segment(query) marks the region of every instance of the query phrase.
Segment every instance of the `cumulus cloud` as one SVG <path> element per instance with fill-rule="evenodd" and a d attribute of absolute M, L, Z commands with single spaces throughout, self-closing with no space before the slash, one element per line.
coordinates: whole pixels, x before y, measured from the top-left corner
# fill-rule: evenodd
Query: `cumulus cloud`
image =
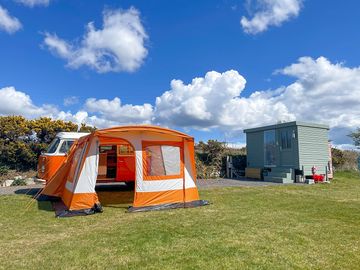
<path fill-rule="evenodd" d="M 11 34 L 21 29 L 22 27 L 22 25 L 19 20 L 15 17 L 10 15 L 8 11 L 0 5 L 0 30 L 2 30 L 10 34 Z"/>
<path fill-rule="evenodd" d="M 244 114 L 251 120 L 243 123 L 241 128 L 244 128 L 252 122 L 261 123 L 273 121 L 273 122 L 290 119 L 296 119 L 308 121 L 328 123 L 332 127 L 343 127 L 352 128 L 360 125 L 360 67 L 349 68 L 340 63 L 332 63 L 324 57 L 320 57 L 316 59 L 309 57 L 301 57 L 298 62 L 277 71 L 277 72 L 285 75 L 294 77 L 295 81 L 287 86 L 267 91 L 259 91 L 255 92 L 248 97 L 237 96 L 245 86 L 238 82 L 242 81 L 239 74 L 231 72 L 234 79 L 240 87 L 235 92 L 229 92 L 225 83 L 219 90 L 214 85 L 207 90 L 209 96 L 201 94 L 206 99 L 211 99 L 213 94 L 220 90 L 227 98 L 223 99 L 216 97 L 218 104 L 217 106 L 208 106 L 207 115 L 213 115 L 220 114 L 221 126 L 226 126 L 233 121 L 238 125 L 243 121 L 234 121 L 234 117 L 241 118 Z M 181 95 L 177 94 L 179 88 L 174 87 L 170 92 L 166 92 L 163 96 L 175 95 L 177 99 L 172 96 L 172 100 L 182 100 Z M 159 109 L 162 101 L 165 100 L 160 97 L 157 101 L 157 110 Z M 226 73 L 215 75 L 218 77 L 226 77 L 230 75 Z M 203 91 L 199 90 L 194 96 L 197 97 Z M 190 92 L 184 89 L 179 92 L 183 93 Z M 183 102 L 178 102 L 181 108 Z M 184 88 L 191 88 L 191 84 Z M 235 85 L 233 82 L 228 85 Z M 257 114 L 260 110 L 261 114 Z"/>
<path fill-rule="evenodd" d="M 221 73 L 213 71 L 207 73 L 202 77 L 195 78 L 187 84 L 180 80 L 171 80 L 170 89 L 157 98 L 154 105 L 148 104 L 133 105 L 129 104 L 122 104 L 120 98 L 104 99 L 88 98 L 78 112 L 60 111 L 55 105 L 35 105 L 27 94 L 17 90 L 13 87 L 7 87 L 0 89 L 0 115 L 20 114 L 30 118 L 42 116 L 47 116 L 57 119 L 68 120 L 80 123 L 84 122 L 101 128 L 118 125 L 127 124 L 153 123 L 177 128 L 205 130 L 216 129 L 221 132 L 226 133 L 227 139 L 241 141 L 244 137 L 242 129 L 274 123 L 281 121 L 290 121 L 294 120 L 320 123 L 331 125 L 330 136 L 335 145 L 349 145 L 353 143 L 347 135 L 353 130 L 360 125 L 360 67 L 347 67 L 342 63 L 333 63 L 324 57 L 314 59 L 310 57 L 302 57 L 297 62 L 277 71 L 276 74 L 293 77 L 293 82 L 288 85 L 265 91 L 257 91 L 248 96 L 242 95 L 246 85 L 246 80 L 238 71 L 232 70 Z"/>
<path fill-rule="evenodd" d="M 51 0 L 17 0 L 15 1 L 29 7 L 40 6 L 48 6 L 50 1 Z"/>
<path fill-rule="evenodd" d="M 171 126 L 180 126 L 201 129 L 218 128 L 235 130 L 259 124 L 259 119 L 262 124 L 270 123 L 275 120 L 291 120 L 296 117 L 289 112 L 284 104 L 276 102 L 275 98 L 271 97 L 271 93 L 263 92 L 255 92 L 249 97 L 239 97 L 245 87 L 246 81 L 236 70 L 232 70 L 222 73 L 213 71 L 208 73 L 202 78 L 194 78 L 191 83 L 186 85 L 180 80 L 173 80 L 171 83 L 171 89 L 156 99 L 155 122 L 164 123 Z"/>
<path fill-rule="evenodd" d="M 350 68 L 345 66 L 341 63 L 332 63 L 324 57 L 320 57 L 316 59 L 308 57 L 303 57 L 297 62 L 277 72 L 290 76 L 295 77 L 296 81 L 283 89 L 282 93 L 276 98 L 278 102 L 284 103 L 290 111 L 299 118 L 309 121 L 328 123 L 332 127 L 343 127 L 352 128 L 360 125 L 360 67 Z"/>
<path fill-rule="evenodd" d="M 67 61 L 67 66 L 76 69 L 82 66 L 87 66 L 95 70 L 100 73 L 111 72 L 119 72 L 123 71 L 132 72 L 138 69 L 142 64 L 148 52 L 144 44 L 148 38 L 147 34 L 141 22 L 139 11 L 133 7 L 127 10 L 106 10 L 103 14 L 103 29 L 96 29 L 93 22 L 88 23 L 86 31 L 79 44 L 69 42 L 60 38 L 55 34 L 45 33 L 44 43 L 51 52 Z"/>
<path fill-rule="evenodd" d="M 112 100 L 104 99 L 99 99 L 91 98 L 87 99 L 84 106 L 86 110 L 90 112 L 99 114 L 102 118 L 117 123 L 127 124 L 132 123 L 150 123 L 152 118 L 153 110 L 152 105 L 149 104 L 137 105 L 126 104 L 122 105 L 120 98 L 116 97 Z"/>
<path fill-rule="evenodd" d="M 281 121 L 297 120 L 328 124 L 332 129 L 330 136 L 337 143 L 351 144 L 351 140 L 346 135 L 356 127 L 360 127 L 360 67 L 349 68 L 342 63 L 332 63 L 324 57 L 314 59 L 310 57 L 302 57 L 295 63 L 277 71 L 276 73 L 294 77 L 294 81 L 289 85 L 266 91 L 256 91 L 248 97 L 240 96 L 247 81 L 236 71 L 228 71 L 223 73 L 209 72 L 202 78 L 195 78 L 189 85 L 179 80 L 172 80 L 170 89 L 156 99 L 156 103 L 153 121 L 171 126 L 177 126 L 200 129 L 218 128 L 233 136 L 238 136 L 240 131 L 246 128 L 275 123 Z"/>
<path fill-rule="evenodd" d="M 13 87 L 7 87 L 0 89 L 0 115 L 23 115 L 27 117 L 36 117 L 45 114 L 49 113 L 54 110 L 49 107 L 45 105 L 41 107 L 35 106 L 32 101 L 29 95 L 25 94 L 24 92 L 18 91 Z"/>
<path fill-rule="evenodd" d="M 112 100 L 91 98 L 87 99 L 82 109 L 74 113 L 67 111 L 59 110 L 56 105 L 48 104 L 44 104 L 40 106 L 34 104 L 30 96 L 21 91 L 16 90 L 14 87 L 5 87 L 0 89 L 0 115 L 22 115 L 28 118 L 34 118 L 44 116 L 50 117 L 54 119 L 59 119 L 79 123 L 85 123 L 96 126 L 100 128 L 125 124 L 143 124 L 151 122 L 153 109 L 151 104 L 135 105 L 126 104 L 122 105 L 120 99 L 116 97 Z"/>
<path fill-rule="evenodd" d="M 250 19 L 243 16 L 240 22 L 245 32 L 249 34 L 256 34 L 267 30 L 271 26 L 280 26 L 284 22 L 289 20 L 292 18 L 297 17 L 301 9 L 302 4 L 302 0 L 256 0 L 256 10 Z M 249 3 L 254 2 L 250 0 Z"/>

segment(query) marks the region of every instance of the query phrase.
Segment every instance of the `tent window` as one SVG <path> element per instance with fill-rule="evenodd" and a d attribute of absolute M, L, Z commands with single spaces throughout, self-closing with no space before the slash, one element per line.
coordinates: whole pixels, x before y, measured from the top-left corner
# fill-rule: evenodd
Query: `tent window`
<path fill-rule="evenodd" d="M 145 147 L 146 161 L 145 167 L 145 171 L 147 176 L 160 176 L 177 175 L 181 175 L 181 169 L 180 163 L 181 165 L 180 147 L 176 146 L 160 145 L 149 146 Z"/>

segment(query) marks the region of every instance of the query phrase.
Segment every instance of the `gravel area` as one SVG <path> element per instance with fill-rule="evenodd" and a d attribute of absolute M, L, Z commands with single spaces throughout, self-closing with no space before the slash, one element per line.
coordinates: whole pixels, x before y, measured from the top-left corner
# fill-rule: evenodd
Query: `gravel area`
<path fill-rule="evenodd" d="M 253 180 L 244 178 L 240 179 L 229 179 L 223 178 L 225 179 L 198 179 L 196 183 L 199 189 L 215 188 L 222 187 L 249 186 L 247 187 L 256 186 L 282 185 L 285 185 L 283 184 Z M 43 186 L 42 184 L 35 184 L 37 185 L 21 186 L 0 187 L 0 195 L 23 194 L 35 195 Z M 117 190 L 129 190 L 121 183 L 110 183 L 106 184 L 97 185 L 96 189 L 100 191 L 103 190 L 108 190 L 112 189 Z"/>
<path fill-rule="evenodd" d="M 225 187 L 246 186 L 250 187 L 255 186 L 261 186 L 280 185 L 285 185 L 281 183 L 266 182 L 258 180 L 254 180 L 246 178 L 236 179 L 232 179 L 222 178 L 220 179 L 198 179 L 196 183 L 199 189 L 203 189 L 217 187 Z"/>

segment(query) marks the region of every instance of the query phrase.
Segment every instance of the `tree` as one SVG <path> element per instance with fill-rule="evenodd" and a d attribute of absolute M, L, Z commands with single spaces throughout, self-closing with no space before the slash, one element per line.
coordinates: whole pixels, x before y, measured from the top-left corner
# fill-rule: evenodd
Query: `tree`
<path fill-rule="evenodd" d="M 80 128 L 79 131 L 80 132 L 87 132 L 91 133 L 97 130 L 97 128 L 96 127 L 88 126 L 84 123 L 82 123 Z"/>
<path fill-rule="evenodd" d="M 349 136 L 353 139 L 355 146 L 360 147 L 360 128 L 357 128 L 357 130 L 351 133 Z"/>

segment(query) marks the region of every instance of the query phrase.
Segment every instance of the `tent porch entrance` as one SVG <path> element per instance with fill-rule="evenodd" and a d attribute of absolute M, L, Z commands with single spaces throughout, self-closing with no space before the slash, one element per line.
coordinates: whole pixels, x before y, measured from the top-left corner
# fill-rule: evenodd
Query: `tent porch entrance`
<path fill-rule="evenodd" d="M 97 183 L 114 182 L 124 182 L 127 184 L 133 184 L 135 181 L 135 156 L 134 147 L 128 142 L 124 140 L 120 139 L 110 144 L 108 143 L 100 144 L 99 149 L 99 163 L 98 168 Z"/>

